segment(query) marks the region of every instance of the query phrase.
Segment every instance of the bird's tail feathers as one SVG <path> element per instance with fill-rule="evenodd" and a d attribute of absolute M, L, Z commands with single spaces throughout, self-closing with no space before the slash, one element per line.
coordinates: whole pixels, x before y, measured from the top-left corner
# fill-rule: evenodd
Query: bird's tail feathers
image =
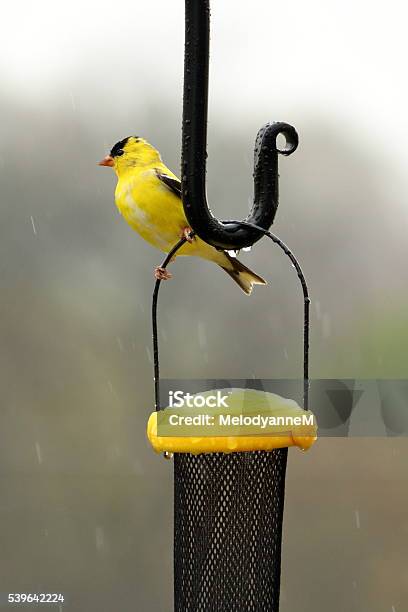
<path fill-rule="evenodd" d="M 241 288 L 247 295 L 251 294 L 254 285 L 266 285 L 267 283 L 264 279 L 249 269 L 237 259 L 232 257 L 228 253 L 224 253 L 227 258 L 229 263 L 228 267 L 223 265 L 221 266 Z"/>

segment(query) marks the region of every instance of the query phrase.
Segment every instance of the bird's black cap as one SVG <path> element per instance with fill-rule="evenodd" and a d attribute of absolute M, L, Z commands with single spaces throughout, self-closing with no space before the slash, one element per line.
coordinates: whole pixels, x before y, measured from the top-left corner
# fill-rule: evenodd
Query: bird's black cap
<path fill-rule="evenodd" d="M 139 138 L 138 136 L 129 136 L 116 143 L 112 148 L 110 152 L 111 157 L 115 158 L 116 157 L 123 155 L 124 151 L 124 148 L 130 138 L 135 138 L 136 142 L 137 140 L 138 142 Z"/>

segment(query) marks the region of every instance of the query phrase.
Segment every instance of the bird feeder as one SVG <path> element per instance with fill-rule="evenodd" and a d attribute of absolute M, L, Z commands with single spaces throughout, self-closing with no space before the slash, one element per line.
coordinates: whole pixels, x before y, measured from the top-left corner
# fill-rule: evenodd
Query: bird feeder
<path fill-rule="evenodd" d="M 308 448 L 316 438 L 316 428 L 273 437 L 251 436 L 221 439 L 175 438 L 160 436 L 157 425 L 160 414 L 152 414 L 149 420 L 148 436 L 155 450 L 169 456 L 174 453 L 174 608 L 176 612 L 279 612 L 282 528 L 287 457 L 287 447 L 293 445 Z M 265 124 L 256 137 L 254 161 L 254 199 L 251 211 L 243 221 L 220 221 L 212 215 L 207 205 L 205 180 L 207 135 L 208 77 L 210 17 L 209 0 L 185 0 L 185 46 L 182 157 L 182 196 L 184 211 L 194 234 L 218 249 L 233 250 L 249 247 L 266 235 L 288 255 L 302 286 L 304 327 L 303 344 L 304 410 L 308 411 L 309 303 L 308 288 L 301 268 L 293 252 L 275 235 L 269 231 L 278 207 L 278 157 L 291 155 L 298 147 L 298 135 L 292 126 L 282 122 Z M 160 382 L 157 313 L 158 298 L 161 281 L 157 280 L 154 288 L 152 310 L 155 397 L 155 410 L 160 412 Z M 162 263 L 164 269 L 187 239 L 182 237 Z M 280 133 L 285 137 L 286 145 L 281 149 L 276 143 Z"/>

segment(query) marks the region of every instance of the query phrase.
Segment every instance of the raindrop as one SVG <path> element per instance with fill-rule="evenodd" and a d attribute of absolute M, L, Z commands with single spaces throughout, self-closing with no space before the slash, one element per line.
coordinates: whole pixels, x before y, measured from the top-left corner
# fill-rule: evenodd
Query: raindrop
<path fill-rule="evenodd" d="M 319 320 L 321 317 L 321 306 L 320 301 L 316 300 L 315 302 L 316 318 Z"/>
<path fill-rule="evenodd" d="M 35 448 L 38 461 L 39 464 L 42 464 L 43 459 L 42 458 L 41 450 L 40 446 L 38 442 L 35 443 Z"/>
<path fill-rule="evenodd" d="M 150 363 L 153 363 L 152 355 L 150 349 L 150 347 L 146 346 L 146 351 L 148 359 Z"/>
<path fill-rule="evenodd" d="M 324 338 L 328 338 L 331 334 L 331 322 L 330 315 L 327 313 L 323 314 L 322 325 L 323 334 Z"/>
<path fill-rule="evenodd" d="M 358 510 L 355 510 L 356 527 L 359 529 L 360 529 L 360 515 Z"/>
<path fill-rule="evenodd" d="M 32 227 L 34 235 L 37 235 L 36 227 L 34 221 L 33 216 L 30 216 Z"/>
<path fill-rule="evenodd" d="M 99 552 L 100 551 L 104 548 L 105 544 L 104 533 L 102 527 L 97 526 L 95 529 L 95 538 L 96 548 Z"/>
<path fill-rule="evenodd" d="M 124 350 L 121 338 L 118 335 L 116 338 L 118 345 L 120 351 L 123 352 L 124 352 Z"/>
<path fill-rule="evenodd" d="M 76 111 L 76 106 L 74 97 L 72 91 L 69 92 L 69 93 L 72 109 L 75 114 Z"/>
<path fill-rule="evenodd" d="M 203 349 L 207 347 L 207 338 L 206 336 L 204 323 L 202 321 L 198 321 L 198 335 L 199 347 Z"/>

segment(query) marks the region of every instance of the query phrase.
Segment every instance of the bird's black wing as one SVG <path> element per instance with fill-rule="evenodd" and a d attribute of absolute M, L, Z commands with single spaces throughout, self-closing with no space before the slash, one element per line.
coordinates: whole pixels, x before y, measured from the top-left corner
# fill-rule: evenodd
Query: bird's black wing
<path fill-rule="evenodd" d="M 181 198 L 181 183 L 182 182 L 177 179 L 162 173 L 160 173 L 157 169 L 156 172 L 158 179 L 164 184 L 176 195 L 180 198 Z"/>

